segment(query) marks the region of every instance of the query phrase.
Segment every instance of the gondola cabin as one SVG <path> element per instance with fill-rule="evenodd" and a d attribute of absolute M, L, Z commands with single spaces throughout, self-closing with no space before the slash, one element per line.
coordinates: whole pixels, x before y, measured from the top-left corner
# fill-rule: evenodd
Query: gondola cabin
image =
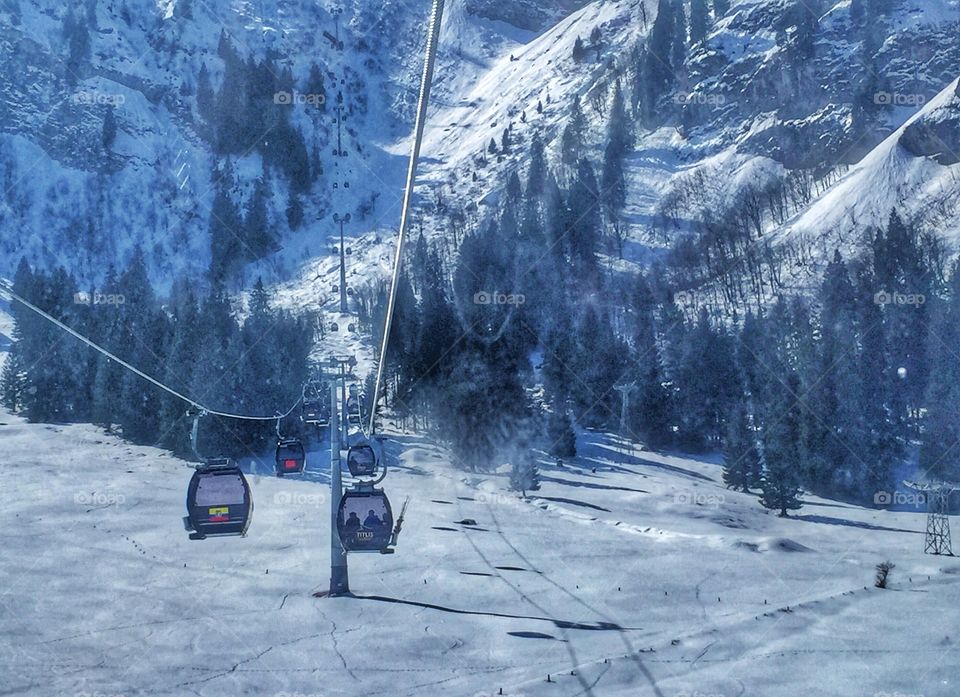
<path fill-rule="evenodd" d="M 282 476 L 286 474 L 297 474 L 302 473 L 305 467 L 306 459 L 305 450 L 302 442 L 298 439 L 283 439 L 278 442 L 275 459 L 276 463 L 276 472 L 278 476 Z"/>
<path fill-rule="evenodd" d="M 391 542 L 394 523 L 391 506 L 383 490 L 375 488 L 371 485 L 360 485 L 344 492 L 340 502 L 337 523 L 340 540 L 344 549 L 349 552 L 386 552 Z"/>
<path fill-rule="evenodd" d="M 351 394 L 348 398 L 346 404 L 347 418 L 350 425 L 356 426 L 360 425 L 362 419 L 360 397 L 355 394 Z"/>
<path fill-rule="evenodd" d="M 361 442 L 354 445 L 349 448 L 347 458 L 348 469 L 353 477 L 369 477 L 374 475 L 376 471 L 378 462 L 376 454 L 372 446 L 365 442 Z"/>
<path fill-rule="evenodd" d="M 304 400 L 301 410 L 301 419 L 304 423 L 325 426 L 329 424 L 328 413 L 326 403 L 321 400 Z"/>
<path fill-rule="evenodd" d="M 189 484 L 186 503 L 188 516 L 184 519 L 185 528 L 191 532 L 190 539 L 196 540 L 214 536 L 245 535 L 252 518 L 253 504 L 250 487 L 240 468 L 233 461 L 226 459 L 209 460 L 196 469 Z"/>
<path fill-rule="evenodd" d="M 315 422 L 319 419 L 320 411 L 320 407 L 318 402 L 313 400 L 305 400 L 302 405 L 301 413 L 302 415 L 302 420 L 307 423 L 311 423 Z"/>

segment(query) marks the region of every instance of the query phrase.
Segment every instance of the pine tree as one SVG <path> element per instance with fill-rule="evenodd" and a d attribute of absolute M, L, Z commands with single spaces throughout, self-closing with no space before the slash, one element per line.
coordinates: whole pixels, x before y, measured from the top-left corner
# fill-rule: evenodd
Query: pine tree
<path fill-rule="evenodd" d="M 288 196 L 288 201 L 286 209 L 286 216 L 289 228 L 296 231 L 302 225 L 304 218 L 304 209 L 300 198 L 295 192 L 291 190 Z"/>
<path fill-rule="evenodd" d="M 547 179 L 544 196 L 544 229 L 548 249 L 557 263 L 560 264 L 566 260 L 567 240 L 567 232 L 565 226 L 567 219 L 566 203 L 562 192 L 553 173 L 549 173 Z"/>
<path fill-rule="evenodd" d="M 154 294 L 148 278 L 145 259 L 142 250 L 138 247 L 134 252 L 129 266 L 121 275 L 118 281 L 118 287 L 125 303 L 119 307 L 119 321 L 125 346 L 124 358 L 148 374 L 155 375 L 158 371 L 156 347 L 160 345 L 160 324 Z M 126 439 L 140 443 L 153 443 L 158 435 L 159 396 L 155 387 L 145 387 L 142 378 L 128 371 L 122 371 L 116 416 Z"/>
<path fill-rule="evenodd" d="M 113 105 L 108 105 L 104 117 L 101 135 L 101 143 L 105 151 L 110 151 L 117 135 L 117 124 Z"/>
<path fill-rule="evenodd" d="M 72 7 L 70 7 L 65 14 L 62 26 L 62 34 L 67 43 L 68 51 L 66 78 L 69 84 L 74 84 L 80 79 L 83 66 L 89 58 L 91 48 L 90 44 L 89 25 L 86 17 L 74 15 Z"/>
<path fill-rule="evenodd" d="M 686 13 L 682 2 L 675 2 L 674 7 L 674 17 L 675 23 L 673 34 L 671 49 L 671 65 L 675 73 L 679 72 L 685 61 L 687 41 L 687 22 Z"/>
<path fill-rule="evenodd" d="M 253 195 L 249 201 L 244 222 L 244 252 L 248 261 L 254 261 L 263 257 L 275 250 L 277 246 L 274 232 L 269 221 L 267 207 L 270 196 L 269 187 L 264 175 L 255 182 Z"/>
<path fill-rule="evenodd" d="M 420 316 L 423 321 L 417 343 L 419 347 L 418 356 L 417 377 L 422 380 L 426 380 L 429 387 L 431 379 L 438 377 L 447 359 L 454 360 L 453 350 L 463 332 L 447 295 L 442 265 L 436 250 L 431 250 L 427 256 L 420 291 Z"/>
<path fill-rule="evenodd" d="M 752 426 L 746 400 L 742 398 L 735 401 L 727 420 L 723 451 L 724 461 L 723 480 L 726 487 L 739 491 L 747 491 L 761 483 L 758 477 L 760 469 L 760 460 L 757 448 L 757 435 Z"/>
<path fill-rule="evenodd" d="M 791 373 L 786 379 L 784 386 L 778 390 L 776 406 L 772 412 L 778 415 L 771 423 L 766 424 L 762 437 L 764 466 L 760 502 L 766 508 L 779 511 L 780 517 L 787 517 L 788 511 L 799 509 L 802 504 L 800 497 L 802 490 L 800 484 L 802 428 L 801 408 L 797 399 L 800 387 L 799 377 Z"/>
<path fill-rule="evenodd" d="M 691 0 L 690 5 L 690 39 L 693 44 L 701 43 L 706 37 L 709 23 L 707 0 Z"/>
<path fill-rule="evenodd" d="M 528 202 L 534 202 L 543 195 L 546 181 L 547 169 L 544 145 L 539 135 L 535 133 L 531 140 L 528 161 L 527 182 L 525 192 Z"/>
<path fill-rule="evenodd" d="M 894 210 L 890 216 L 886 234 L 878 233 L 874 243 L 874 260 L 879 292 L 886 293 L 888 302 L 883 306 L 885 342 L 889 353 L 890 368 L 895 373 L 902 368 L 908 377 L 891 395 L 891 408 L 894 419 L 892 426 L 894 432 L 902 441 L 910 437 L 909 428 L 919 417 L 929 374 L 925 337 L 929 334 L 929 317 L 926 299 L 933 296 L 929 274 L 920 247 L 916 230 L 906 224 Z"/>
<path fill-rule="evenodd" d="M 534 456 L 528 449 L 514 457 L 512 464 L 510 476 L 510 488 L 515 491 L 520 491 L 525 498 L 528 491 L 536 491 L 540 489 L 540 480 L 538 468 Z"/>
<path fill-rule="evenodd" d="M 574 44 L 572 56 L 574 61 L 578 63 L 583 61 L 586 56 L 586 49 L 583 41 L 581 37 L 577 36 Z"/>
<path fill-rule="evenodd" d="M 657 125 L 661 117 L 658 110 L 660 101 L 672 88 L 675 82 L 673 49 L 677 21 L 673 0 L 659 0 L 657 14 L 645 49 L 641 55 L 640 64 L 636 72 L 635 95 L 636 105 L 644 122 L 649 126 Z"/>
<path fill-rule="evenodd" d="M 579 97 L 575 95 L 568 120 L 561 137 L 561 159 L 564 165 L 574 167 L 579 162 L 583 148 L 583 139 L 586 128 L 586 120 L 581 108 Z"/>
<path fill-rule="evenodd" d="M 243 220 L 232 199 L 230 191 L 234 185 L 232 167 L 229 160 L 223 166 L 221 172 L 214 169 L 212 176 L 215 192 L 209 222 L 210 245 L 211 253 L 210 275 L 213 280 L 223 280 L 238 267 L 244 251 L 242 246 Z"/>
<path fill-rule="evenodd" d="M 681 446 L 689 450 L 698 451 L 721 444 L 724 434 L 724 423 L 739 390 L 732 342 L 723 329 L 713 327 L 706 309 L 702 309 L 696 323 L 686 331 L 677 333 L 677 338 L 672 340 L 674 356 L 670 377 L 674 385 L 678 426 L 677 437 Z"/>
<path fill-rule="evenodd" d="M 892 392 L 901 389 L 902 381 L 888 364 L 888 350 L 883 329 L 883 314 L 881 308 L 875 301 L 877 283 L 872 271 L 862 266 L 856 274 L 855 287 L 857 301 L 855 317 L 859 339 L 859 355 L 856 366 L 854 391 L 846 398 L 853 403 L 850 411 L 857 416 L 850 433 L 850 446 L 860 463 L 863 498 L 867 503 L 873 501 L 877 492 L 890 490 L 896 464 L 903 454 L 903 448 L 892 429 L 888 416 Z"/>
<path fill-rule="evenodd" d="M 614 331 L 608 314 L 588 304 L 577 328 L 577 352 L 573 363 L 568 364 L 581 385 L 574 394 L 578 420 L 585 425 L 599 427 L 611 427 L 618 422 L 620 411 L 620 397 L 615 388 L 625 369 L 626 348 Z"/>
<path fill-rule="evenodd" d="M 582 158 L 578 164 L 576 177 L 570 191 L 567 202 L 568 218 L 566 228 L 569 239 L 569 245 L 571 260 L 577 268 L 579 278 L 588 282 L 597 282 L 599 269 L 596 254 L 600 237 L 599 187 L 591 165 L 587 158 Z"/>
<path fill-rule="evenodd" d="M 15 335 L 15 340 L 10 349 L 0 374 L 0 399 L 7 410 L 13 413 L 17 413 L 23 408 L 28 386 L 28 376 L 22 352 L 22 347 L 19 341 L 19 336 Z"/>
<path fill-rule="evenodd" d="M 604 151 L 601 180 L 601 196 L 609 219 L 616 219 L 626 204 L 626 185 L 624 175 L 624 161 L 631 139 L 622 93 L 618 82 L 615 87 L 607 128 L 607 144 Z"/>
<path fill-rule="evenodd" d="M 312 63 L 310 69 L 308 77 L 304 87 L 304 91 L 313 98 L 312 105 L 321 112 L 325 111 L 326 95 L 325 81 L 322 69 L 316 63 Z"/>
<path fill-rule="evenodd" d="M 815 397 L 811 400 L 816 406 L 817 418 L 812 420 L 809 441 L 810 456 L 806 465 L 808 485 L 815 491 L 828 494 L 842 488 L 849 494 L 857 484 L 859 463 L 853 458 L 850 439 L 851 431 L 859 417 L 853 404 L 857 366 L 855 311 L 855 293 L 847 265 L 839 251 L 835 251 L 833 259 L 826 269 L 820 295 L 821 306 L 820 349 L 819 364 L 815 372 Z"/>
<path fill-rule="evenodd" d="M 559 459 L 568 459 L 576 456 L 576 437 L 571 419 L 566 410 L 555 407 L 547 414 L 547 439 L 549 443 L 548 450 L 549 454 Z"/>
<path fill-rule="evenodd" d="M 507 183 L 505 189 L 505 204 L 509 207 L 514 207 L 519 206 L 523 197 L 523 189 L 518 175 L 514 169 L 507 177 Z"/>
<path fill-rule="evenodd" d="M 162 379 L 164 383 L 185 394 L 190 394 L 194 379 L 193 372 L 203 346 L 203 330 L 199 322 L 199 312 L 192 282 L 182 278 L 175 281 L 169 304 L 171 315 L 171 335 L 168 343 L 165 362 L 161 370 Z M 185 406 L 181 400 L 164 394 L 160 408 L 161 444 L 183 457 L 192 457 L 189 435 L 191 424 L 185 413 Z"/>
<path fill-rule="evenodd" d="M 636 389 L 632 399 L 633 409 L 630 415 L 631 430 L 639 435 L 653 447 L 664 447 L 671 439 L 671 404 L 668 393 L 664 386 L 663 368 L 658 341 L 655 313 L 655 300 L 647 279 L 640 277 L 633 295 L 632 304 L 635 319 L 632 362 L 637 366 Z"/>
<path fill-rule="evenodd" d="M 204 62 L 202 62 L 198 77 L 197 84 L 196 99 L 198 112 L 202 119 L 209 125 L 213 125 L 215 120 L 215 94 L 211 82 L 209 72 Z"/>

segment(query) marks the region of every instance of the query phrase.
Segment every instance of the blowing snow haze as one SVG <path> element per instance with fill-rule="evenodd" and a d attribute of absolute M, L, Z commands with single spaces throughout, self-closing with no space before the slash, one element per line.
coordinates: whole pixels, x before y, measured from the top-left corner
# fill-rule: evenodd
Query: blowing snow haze
<path fill-rule="evenodd" d="M 386 0 L 205 2 L 200 0 L 0 0 L 0 484 L 0 694 L 39 696 L 492 697 L 956 697 L 960 581 L 951 540 L 960 480 L 960 0 Z"/>

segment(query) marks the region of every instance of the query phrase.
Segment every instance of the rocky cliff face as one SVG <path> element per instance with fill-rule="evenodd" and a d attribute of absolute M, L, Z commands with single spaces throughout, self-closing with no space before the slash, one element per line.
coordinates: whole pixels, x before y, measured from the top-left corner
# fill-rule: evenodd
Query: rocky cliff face
<path fill-rule="evenodd" d="M 589 0 L 465 0 L 467 12 L 479 17 L 506 22 L 518 28 L 531 31 L 540 31 L 572 12 L 588 4 Z"/>

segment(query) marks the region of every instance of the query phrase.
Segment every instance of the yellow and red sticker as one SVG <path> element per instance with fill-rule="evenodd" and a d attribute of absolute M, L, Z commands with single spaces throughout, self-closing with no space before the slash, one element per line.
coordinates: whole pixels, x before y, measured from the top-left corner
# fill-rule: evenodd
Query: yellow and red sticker
<path fill-rule="evenodd" d="M 212 507 L 208 509 L 209 522 L 225 522 L 229 521 L 229 507 Z"/>

